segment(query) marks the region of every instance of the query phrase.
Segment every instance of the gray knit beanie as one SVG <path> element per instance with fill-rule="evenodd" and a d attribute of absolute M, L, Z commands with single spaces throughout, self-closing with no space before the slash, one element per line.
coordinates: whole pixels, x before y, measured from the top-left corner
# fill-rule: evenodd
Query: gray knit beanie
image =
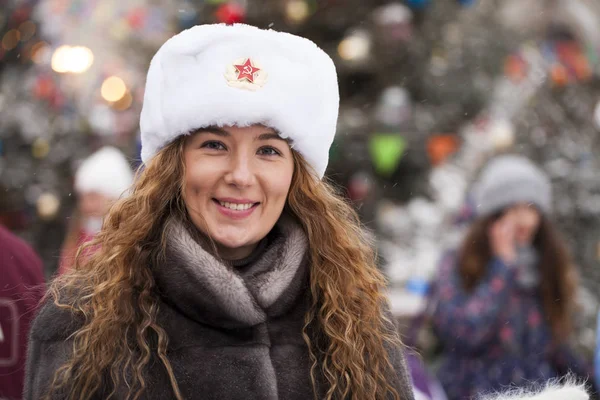
<path fill-rule="evenodd" d="M 543 171 L 536 166 L 527 158 L 515 155 L 503 155 L 493 159 L 485 166 L 475 187 L 474 193 L 476 202 L 477 214 L 481 216 L 488 216 L 518 203 L 531 203 L 537 206 L 541 212 L 547 213 L 551 211 L 552 197 L 550 180 Z"/>

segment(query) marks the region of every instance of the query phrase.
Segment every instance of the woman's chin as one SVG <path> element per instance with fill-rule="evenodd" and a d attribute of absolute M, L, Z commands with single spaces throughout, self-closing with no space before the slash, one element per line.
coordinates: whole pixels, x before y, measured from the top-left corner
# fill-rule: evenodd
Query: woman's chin
<path fill-rule="evenodd" d="M 247 246 L 252 242 L 248 239 L 246 234 L 242 234 L 242 232 L 222 232 L 216 232 L 216 234 L 211 235 L 213 241 L 220 247 L 231 249 L 234 249 Z"/>

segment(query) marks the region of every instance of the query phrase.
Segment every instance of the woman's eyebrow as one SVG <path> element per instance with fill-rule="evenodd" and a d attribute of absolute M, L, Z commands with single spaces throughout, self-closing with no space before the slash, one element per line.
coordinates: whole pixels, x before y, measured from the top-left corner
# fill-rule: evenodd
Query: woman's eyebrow
<path fill-rule="evenodd" d="M 211 133 L 219 136 L 226 137 L 231 136 L 230 133 L 225 130 L 215 126 L 209 126 L 207 127 L 201 128 L 196 130 L 195 133 Z"/>
<path fill-rule="evenodd" d="M 197 134 L 206 133 L 211 133 L 219 136 L 226 137 L 230 137 L 231 135 L 229 132 L 223 129 L 216 126 L 210 126 L 208 127 L 200 128 L 193 133 Z M 274 139 L 281 140 L 289 143 L 293 142 L 289 139 L 285 139 L 280 136 L 277 132 L 268 132 L 260 134 L 255 140 L 263 141 Z"/>
<path fill-rule="evenodd" d="M 260 135 L 255 139 L 258 140 L 265 140 L 276 139 L 286 141 L 288 140 L 284 139 L 276 133 L 275 132 L 271 132 L 269 133 L 264 133 Z"/>

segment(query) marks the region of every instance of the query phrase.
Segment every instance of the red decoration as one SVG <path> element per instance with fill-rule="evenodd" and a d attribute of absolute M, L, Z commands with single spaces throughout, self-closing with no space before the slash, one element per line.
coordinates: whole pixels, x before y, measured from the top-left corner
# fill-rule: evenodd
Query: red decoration
<path fill-rule="evenodd" d="M 241 65 L 234 65 L 238 73 L 237 79 L 240 80 L 246 79 L 246 80 L 254 84 L 254 74 L 261 70 L 253 66 L 250 59 L 248 59 Z"/>
<path fill-rule="evenodd" d="M 554 46 L 557 62 L 562 65 L 569 78 L 569 79 L 585 81 L 591 78 L 592 74 L 592 69 L 588 60 L 582 50 L 580 44 L 575 41 L 567 40 L 556 42 Z M 557 70 L 556 75 L 558 82 L 554 82 L 560 85 L 567 84 L 562 82 L 562 77 L 558 76 L 563 73 Z"/>
<path fill-rule="evenodd" d="M 15 27 L 29 19 L 31 15 L 31 7 L 25 6 L 24 6 L 17 9 L 13 12 L 12 16 L 9 17 L 10 24 Z"/>
<path fill-rule="evenodd" d="M 41 100 L 45 100 L 54 110 L 59 110 L 65 105 L 66 99 L 62 93 L 61 93 L 52 77 L 45 75 L 40 75 L 37 79 L 32 89 L 33 95 L 37 98 Z"/>
<path fill-rule="evenodd" d="M 54 96 L 56 89 L 54 82 L 50 77 L 44 76 L 40 76 L 37 80 L 33 88 L 33 93 L 36 98 L 41 99 L 49 99 Z"/>
<path fill-rule="evenodd" d="M 142 29 L 145 23 L 146 19 L 146 10 L 140 7 L 138 7 L 130 11 L 127 16 L 126 19 L 129 25 L 133 29 Z"/>
<path fill-rule="evenodd" d="M 220 6 L 216 11 L 216 17 L 220 22 L 225 23 L 231 25 L 231 24 L 240 23 L 245 20 L 246 13 L 244 8 L 238 4 L 232 3 L 228 3 Z"/>
<path fill-rule="evenodd" d="M 517 55 L 511 55 L 506 59 L 504 69 L 505 75 L 515 82 L 519 82 L 526 78 L 528 72 L 528 68 L 527 64 L 523 58 Z"/>

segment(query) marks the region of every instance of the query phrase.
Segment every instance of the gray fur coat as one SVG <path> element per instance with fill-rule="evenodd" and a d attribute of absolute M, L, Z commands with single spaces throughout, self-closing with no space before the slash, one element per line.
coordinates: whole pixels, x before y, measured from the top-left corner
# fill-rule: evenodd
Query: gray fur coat
<path fill-rule="evenodd" d="M 271 234 L 270 243 L 258 258 L 242 269 L 235 269 L 222 263 L 206 252 L 190 230 L 180 223 L 171 221 L 167 224 L 168 240 L 166 261 L 152 267 L 161 300 L 158 322 L 167 332 L 169 339 L 168 355 L 184 399 L 227 399 L 304 400 L 313 398 L 309 372 L 310 366 L 308 350 L 301 333 L 309 295 L 308 288 L 307 239 L 302 229 L 293 221 L 283 218 Z M 66 360 L 72 345 L 68 337 L 77 327 L 70 315 L 47 303 L 39 313 L 32 329 L 24 399 L 31 400 L 41 398 L 58 367 Z M 147 388 L 142 399 L 173 399 L 169 380 L 160 362 L 153 359 L 146 373 Z M 413 395 L 401 350 L 395 348 L 391 355 L 396 370 L 395 385 L 403 400 L 413 400 Z M 117 400 L 125 397 L 126 387 L 117 389 Z M 103 398 L 111 389 L 105 386 L 97 398 Z"/>

